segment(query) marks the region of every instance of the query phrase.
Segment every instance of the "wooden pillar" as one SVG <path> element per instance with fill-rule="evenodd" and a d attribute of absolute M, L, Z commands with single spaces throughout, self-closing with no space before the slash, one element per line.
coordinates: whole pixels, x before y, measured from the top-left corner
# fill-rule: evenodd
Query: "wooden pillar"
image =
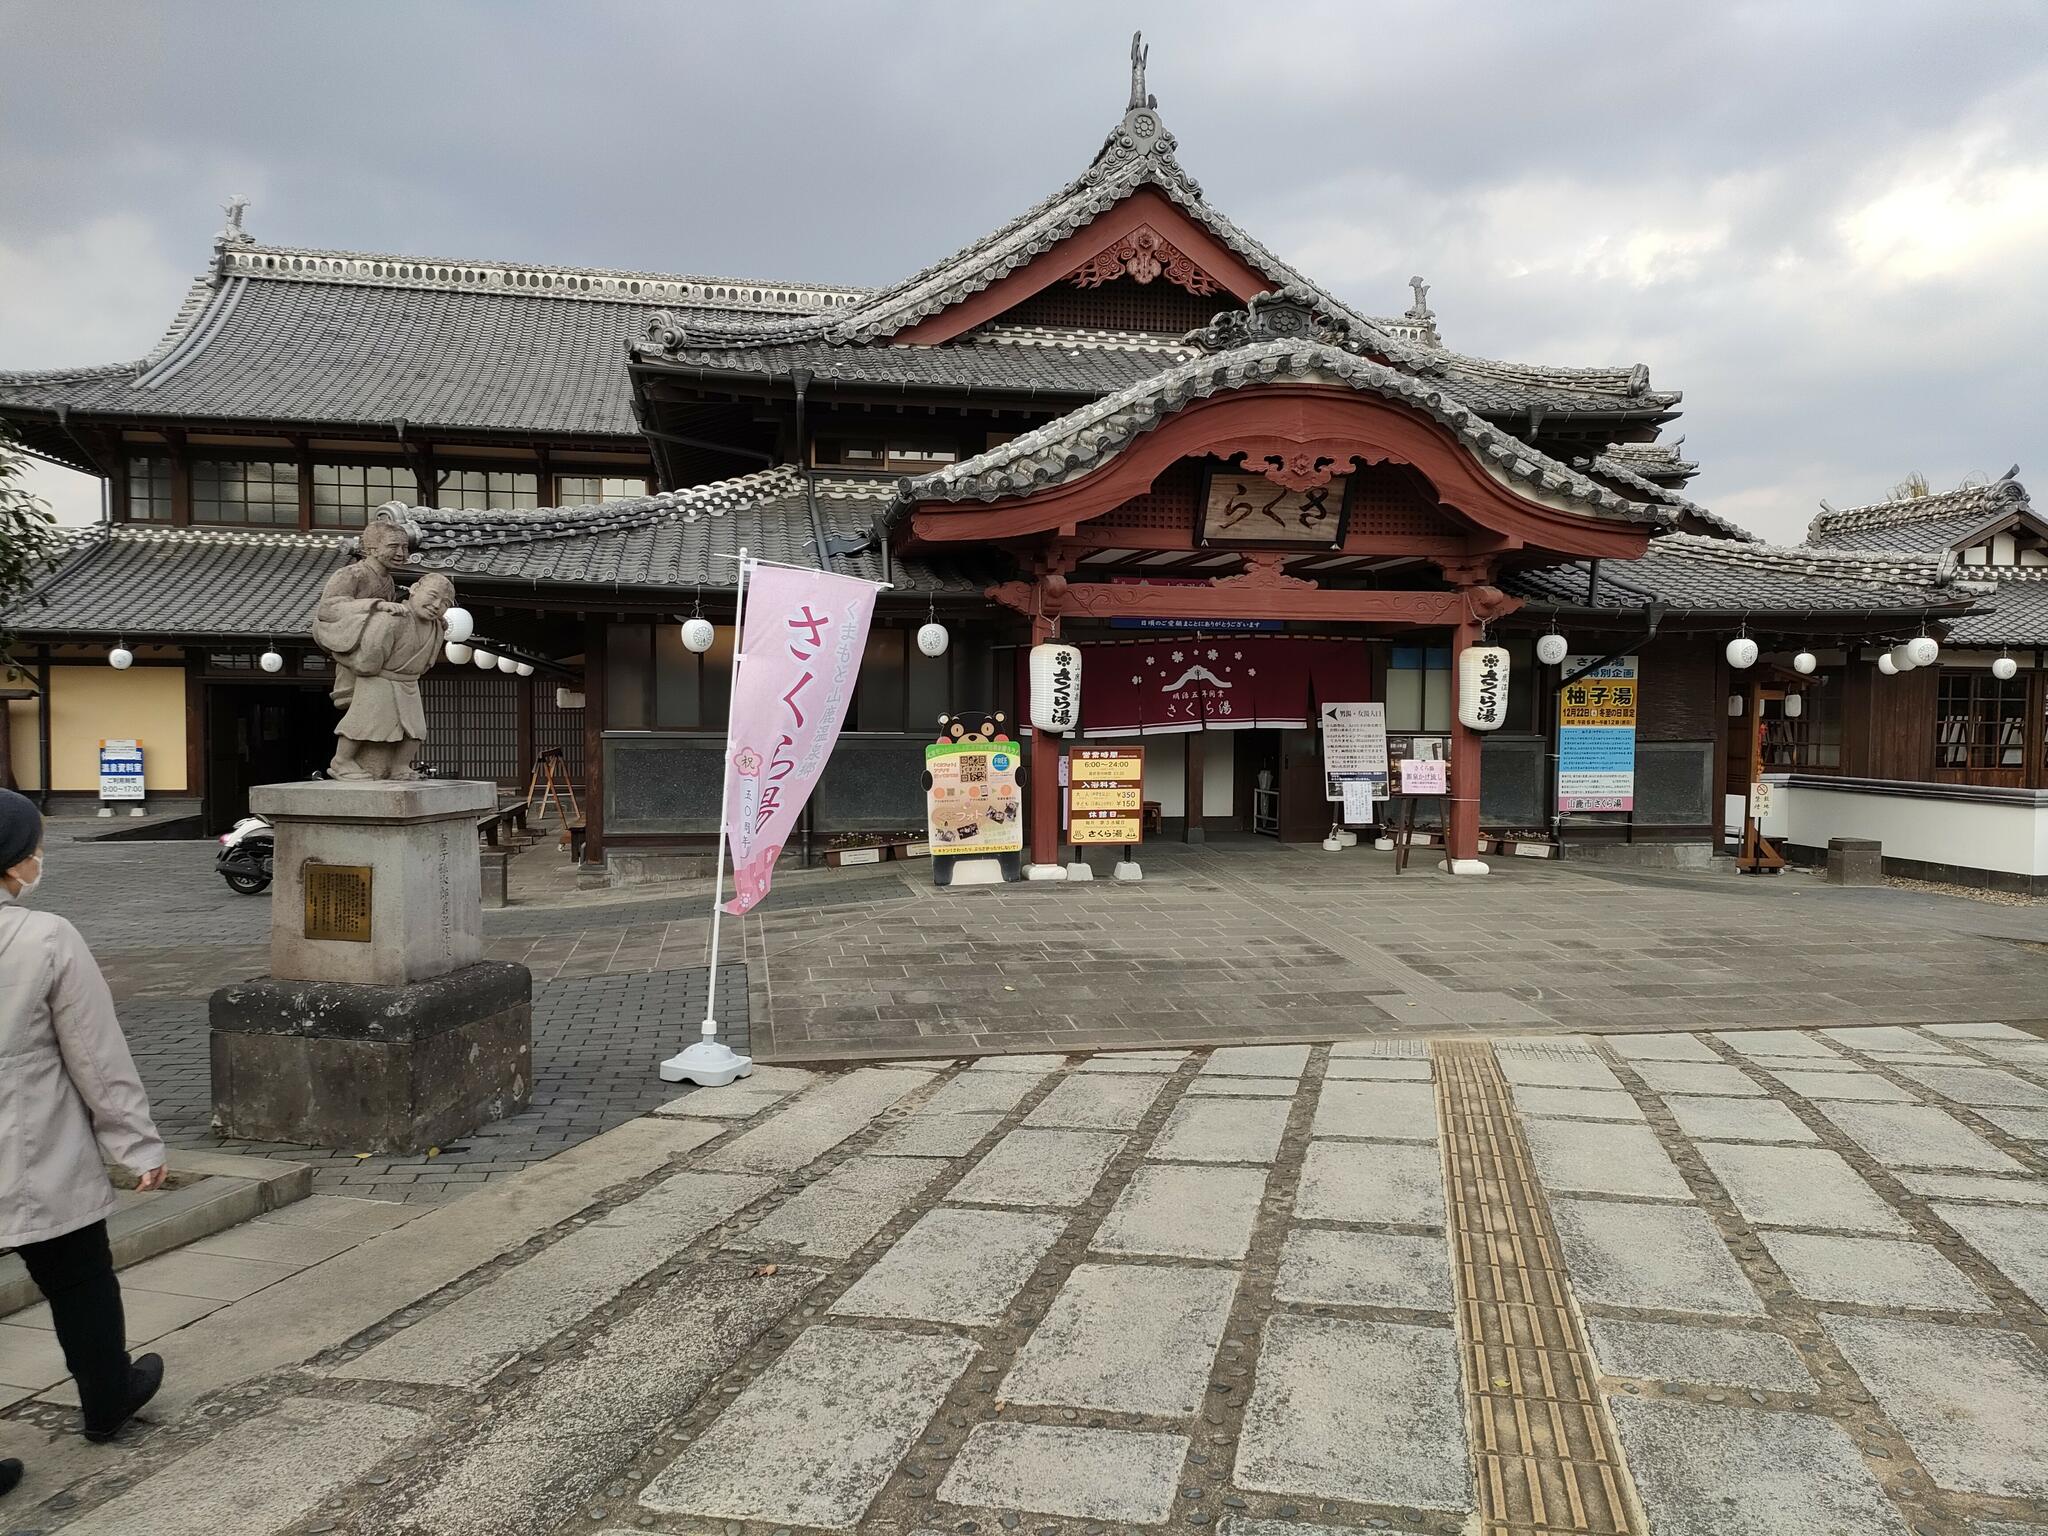
<path fill-rule="evenodd" d="M 1206 731 L 1197 731 L 1184 735 L 1184 842 L 1198 845 L 1206 840 L 1203 825 L 1203 780 Z"/>
<path fill-rule="evenodd" d="M 189 526 L 192 521 L 192 489 L 191 466 L 183 431 L 175 431 L 169 434 L 169 449 L 171 512 L 173 525 Z"/>
<path fill-rule="evenodd" d="M 604 863 L 604 779 L 603 736 L 605 725 L 606 683 L 605 675 L 606 625 L 601 617 L 587 619 L 583 681 L 585 746 L 583 815 L 585 823 L 584 863 L 595 865 Z"/>
<path fill-rule="evenodd" d="M 1476 860 L 1478 856 L 1482 735 L 1463 727 L 1458 720 L 1460 679 L 1459 658 L 1466 649 L 1480 642 L 1481 627 L 1476 620 L 1467 619 L 1453 629 L 1451 649 L 1452 708 L 1449 784 L 1450 793 L 1446 822 L 1446 855 L 1454 869 L 1458 860 Z"/>
<path fill-rule="evenodd" d="M 1033 865 L 1051 866 L 1057 863 L 1060 838 L 1058 769 L 1059 741 L 1054 733 L 1034 729 L 1031 738 L 1029 804 L 1029 860 Z M 1053 621 L 1041 615 L 1032 618 L 1031 637 L 1033 646 L 1049 641 L 1054 631 Z M 1027 703 L 1018 711 L 1021 715 L 1029 712 Z"/>

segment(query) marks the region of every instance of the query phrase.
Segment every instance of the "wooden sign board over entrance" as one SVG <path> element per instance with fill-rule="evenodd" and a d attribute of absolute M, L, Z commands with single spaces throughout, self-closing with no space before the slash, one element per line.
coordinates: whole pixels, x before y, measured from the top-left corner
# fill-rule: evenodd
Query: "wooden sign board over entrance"
<path fill-rule="evenodd" d="M 1347 474 L 1333 474 L 1326 483 L 1297 490 L 1274 482 L 1257 466 L 1244 468 L 1212 459 L 1205 468 L 1201 497 L 1197 507 L 1196 541 L 1199 545 L 1243 548 L 1334 549 L 1342 547 L 1348 514 L 1351 477 Z"/>
<path fill-rule="evenodd" d="M 1142 838 L 1144 749 L 1140 747 L 1075 747 L 1070 751 L 1069 840 L 1076 845 L 1091 844 L 1136 845 Z"/>

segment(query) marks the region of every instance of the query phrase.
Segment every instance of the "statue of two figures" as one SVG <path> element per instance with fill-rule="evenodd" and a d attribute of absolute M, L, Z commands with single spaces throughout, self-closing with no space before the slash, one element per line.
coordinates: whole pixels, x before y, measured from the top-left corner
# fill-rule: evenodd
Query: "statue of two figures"
<path fill-rule="evenodd" d="M 418 778 L 417 757 L 427 735 L 419 678 L 442 657 L 446 632 L 445 616 L 456 600 L 450 578 L 435 572 L 417 578 L 401 601 L 393 574 L 411 552 L 406 528 L 382 511 L 364 528 L 360 559 L 336 572 L 325 584 L 313 617 L 312 635 L 334 664 L 332 700 L 345 713 L 336 728 L 337 748 L 326 774 L 335 780 L 401 780 Z"/>

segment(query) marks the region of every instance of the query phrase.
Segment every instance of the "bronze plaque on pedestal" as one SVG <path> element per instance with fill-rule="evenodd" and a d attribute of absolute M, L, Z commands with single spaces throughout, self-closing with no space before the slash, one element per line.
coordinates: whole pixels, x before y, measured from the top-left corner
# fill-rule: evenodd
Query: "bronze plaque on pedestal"
<path fill-rule="evenodd" d="M 369 943 L 372 935 L 371 918 L 372 871 L 370 867 L 308 863 L 304 868 L 304 936 L 308 939 Z"/>

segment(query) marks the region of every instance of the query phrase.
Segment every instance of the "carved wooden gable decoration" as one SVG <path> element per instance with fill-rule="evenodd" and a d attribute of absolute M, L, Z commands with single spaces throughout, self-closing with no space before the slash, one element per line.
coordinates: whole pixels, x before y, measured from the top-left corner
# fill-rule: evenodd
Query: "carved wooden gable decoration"
<path fill-rule="evenodd" d="M 1147 222 L 1137 226 L 1075 269 L 1068 280 L 1076 288 L 1094 288 L 1126 278 L 1144 286 L 1163 276 L 1167 281 L 1200 298 L 1219 292 L 1221 284 Z"/>

